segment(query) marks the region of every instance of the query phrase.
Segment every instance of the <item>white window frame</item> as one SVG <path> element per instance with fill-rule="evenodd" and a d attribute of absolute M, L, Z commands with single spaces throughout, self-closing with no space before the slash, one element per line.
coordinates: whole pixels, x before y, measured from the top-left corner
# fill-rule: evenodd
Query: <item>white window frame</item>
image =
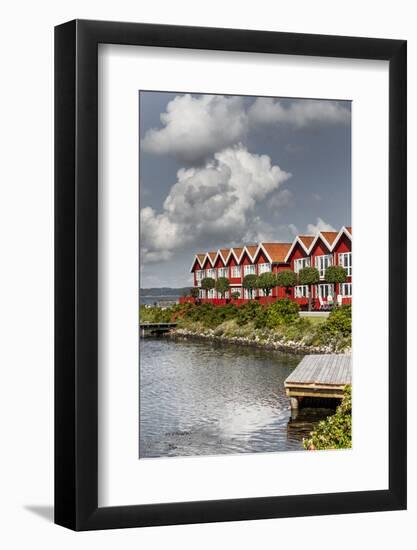
<path fill-rule="evenodd" d="M 294 260 L 294 272 L 298 274 L 300 270 L 306 267 L 310 267 L 311 265 L 311 258 L 309 257 L 305 257 L 303 258 L 299 258 Z"/>
<path fill-rule="evenodd" d="M 346 282 L 340 284 L 340 292 L 343 298 L 344 297 L 352 297 L 352 283 L 346 283 Z M 348 291 L 346 294 L 346 289 L 348 289 Z"/>
<path fill-rule="evenodd" d="M 324 279 L 325 277 L 325 273 L 326 269 L 332 265 L 333 265 L 333 261 L 332 254 L 327 254 L 325 255 L 320 255 L 315 257 L 315 266 L 318 270 L 320 275 L 320 279 Z"/>
<path fill-rule="evenodd" d="M 272 270 L 272 264 L 270 263 L 262 263 L 258 264 L 258 272 L 259 274 L 271 272 Z"/>
<path fill-rule="evenodd" d="M 216 279 L 216 269 L 214 268 L 210 268 L 206 270 L 206 276 L 207 278 L 211 278 Z"/>
<path fill-rule="evenodd" d="M 346 270 L 347 276 L 352 276 L 352 253 L 350 252 L 346 252 L 344 253 L 339 253 L 338 258 L 338 263 Z"/>
<path fill-rule="evenodd" d="M 251 274 L 256 274 L 256 265 L 254 264 L 246 264 L 248 265 L 244 265 L 244 276 Z"/>
<path fill-rule="evenodd" d="M 295 298 L 308 298 L 309 296 L 309 286 L 307 285 L 298 285 L 296 286 L 295 287 Z"/>
<path fill-rule="evenodd" d="M 326 300 L 330 293 L 334 300 L 335 294 L 334 284 L 326 283 L 321 283 L 323 284 L 316 285 L 316 298 L 320 297 Z M 328 288 L 332 291 L 330 292 L 327 291 L 324 296 L 322 290 L 324 287 L 330 287 Z"/>
<path fill-rule="evenodd" d="M 201 286 L 201 282 L 205 277 L 205 271 L 203 270 L 197 270 L 196 273 L 196 277 L 197 285 L 200 286 Z"/>
<path fill-rule="evenodd" d="M 205 299 L 206 295 L 206 290 L 204 289 L 199 289 L 199 298 L 201 299 Z"/>
<path fill-rule="evenodd" d="M 244 299 L 248 299 L 247 300 L 251 299 L 251 291 L 248 289 L 244 288 Z"/>
<path fill-rule="evenodd" d="M 207 298 L 210 299 L 215 299 L 216 297 L 216 292 L 214 288 L 207 291 Z"/>
<path fill-rule="evenodd" d="M 219 278 L 221 277 L 228 278 L 228 268 L 226 267 L 225 267 L 218 268 L 217 273 L 217 274 Z"/>
<path fill-rule="evenodd" d="M 241 276 L 241 267 L 240 265 L 236 265 L 231 267 L 231 278 L 240 278 Z"/>
<path fill-rule="evenodd" d="M 238 292 L 239 294 L 239 299 L 243 298 L 242 297 L 242 287 L 231 287 L 229 288 L 230 292 L 230 297 L 234 292 Z"/>

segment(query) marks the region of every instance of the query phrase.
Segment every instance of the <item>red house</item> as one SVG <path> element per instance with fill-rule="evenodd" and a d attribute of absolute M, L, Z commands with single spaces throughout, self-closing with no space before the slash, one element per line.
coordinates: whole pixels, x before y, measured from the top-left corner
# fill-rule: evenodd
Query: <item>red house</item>
<path fill-rule="evenodd" d="M 312 288 L 313 305 L 317 308 L 329 301 L 340 303 L 350 303 L 352 294 L 352 257 L 351 253 L 352 231 L 351 227 L 343 227 L 338 231 L 327 231 L 312 235 L 298 235 L 292 243 L 261 243 L 244 247 L 222 248 L 216 251 L 196 254 L 190 271 L 194 274 L 194 286 L 200 289 L 200 300 L 220 304 L 230 300 L 236 303 L 243 303 L 253 298 L 264 304 L 287 296 L 304 306 L 307 304 L 310 290 L 307 286 L 297 285 L 287 295 L 282 287 L 275 287 L 267 298 L 261 290 L 256 290 L 252 298 L 242 284 L 244 277 L 249 274 L 259 275 L 265 272 L 277 273 L 283 270 L 291 270 L 297 273 L 303 268 L 309 266 L 316 267 L 320 274 L 321 282 Z M 229 278 L 230 289 L 222 299 L 215 289 L 207 291 L 201 288 L 201 281 L 208 276 L 214 279 L 221 277 Z M 331 265 L 343 265 L 348 275 L 345 283 L 333 285 L 326 282 L 326 269 Z"/>

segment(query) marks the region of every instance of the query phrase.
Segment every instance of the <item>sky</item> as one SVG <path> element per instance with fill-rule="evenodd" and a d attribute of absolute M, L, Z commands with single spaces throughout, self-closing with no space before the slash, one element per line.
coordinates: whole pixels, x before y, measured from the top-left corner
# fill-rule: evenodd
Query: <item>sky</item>
<path fill-rule="evenodd" d="M 217 95 L 139 91 L 140 163 L 140 282 L 141 288 L 158 287 L 183 287 L 192 284 L 190 269 L 195 254 L 227 247 L 262 242 L 292 242 L 296 234 L 312 234 L 320 230 L 337 230 L 344 225 L 351 225 L 351 103 L 347 101 Z"/>

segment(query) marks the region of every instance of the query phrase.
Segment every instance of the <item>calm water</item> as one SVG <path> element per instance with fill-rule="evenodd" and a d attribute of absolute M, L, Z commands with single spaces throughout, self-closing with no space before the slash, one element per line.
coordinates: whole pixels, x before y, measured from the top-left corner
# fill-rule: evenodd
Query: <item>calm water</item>
<path fill-rule="evenodd" d="M 289 400 L 285 395 L 283 383 L 302 358 L 271 351 L 265 351 L 254 348 L 195 341 L 175 341 L 165 338 L 146 338 L 140 340 L 140 458 L 172 456 L 185 456 L 302 450 L 302 438 L 307 436 L 317 421 L 332 413 L 330 409 L 302 409 L 296 418 L 291 419 Z"/>

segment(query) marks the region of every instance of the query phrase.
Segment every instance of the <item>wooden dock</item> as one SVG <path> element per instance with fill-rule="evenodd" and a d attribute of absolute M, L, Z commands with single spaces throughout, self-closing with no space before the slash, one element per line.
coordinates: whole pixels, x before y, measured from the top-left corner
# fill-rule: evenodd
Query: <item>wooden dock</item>
<path fill-rule="evenodd" d="M 344 387 L 351 384 L 351 355 L 341 355 L 327 354 L 325 355 L 311 355 L 305 356 L 297 367 L 285 381 L 284 384 L 287 396 L 291 398 L 291 409 L 298 409 L 299 405 L 304 397 L 333 398 L 342 399 Z"/>
<path fill-rule="evenodd" d="M 159 335 L 165 334 L 177 326 L 177 323 L 173 322 L 168 322 L 164 323 L 140 323 L 140 337 Z"/>

